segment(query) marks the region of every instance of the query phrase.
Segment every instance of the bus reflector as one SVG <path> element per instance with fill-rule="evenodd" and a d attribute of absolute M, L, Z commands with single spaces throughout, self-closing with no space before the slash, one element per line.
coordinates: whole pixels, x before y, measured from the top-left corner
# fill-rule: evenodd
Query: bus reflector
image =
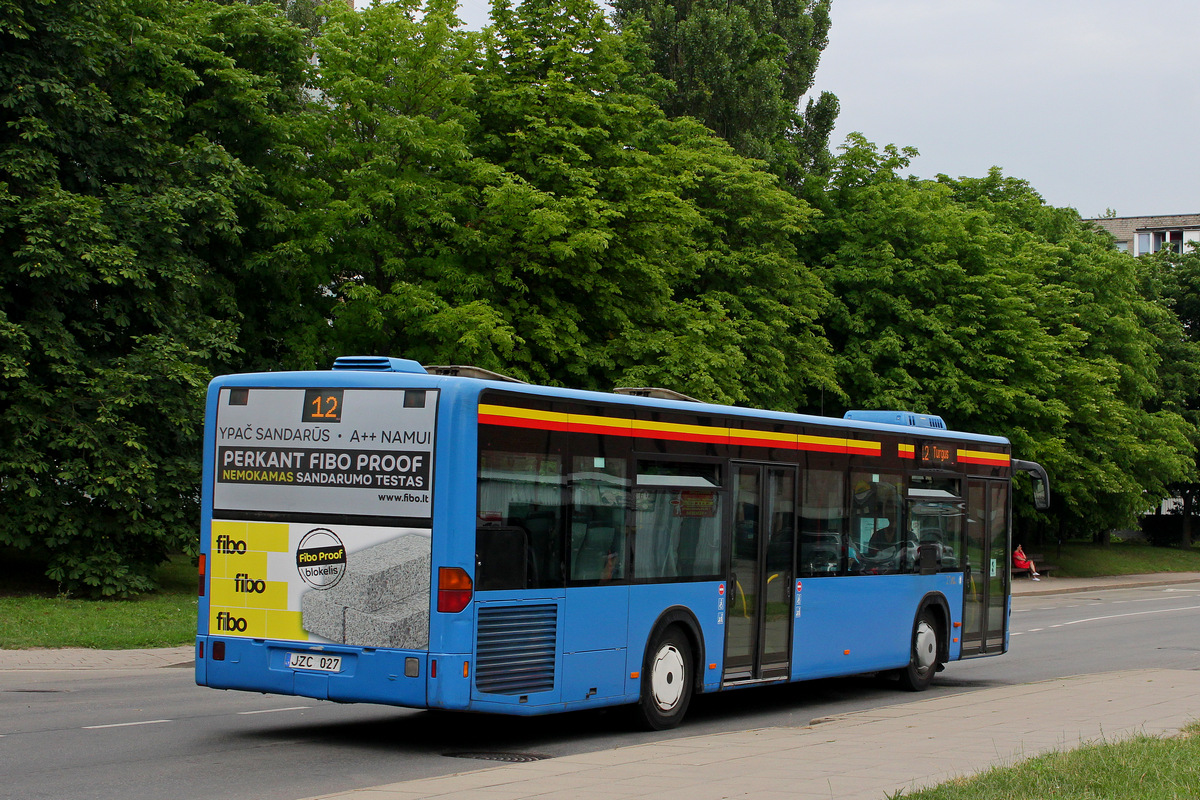
<path fill-rule="evenodd" d="M 440 567 L 438 573 L 438 594 L 437 611 L 445 613 L 455 613 L 460 612 L 469 605 L 472 599 L 472 580 L 465 570 L 455 567 Z"/>
<path fill-rule="evenodd" d="M 437 676 L 437 659 L 432 659 L 430 663 L 430 677 L 436 680 Z"/>
<path fill-rule="evenodd" d="M 206 561 L 206 555 L 202 553 L 199 555 L 198 566 L 198 596 L 203 597 L 205 593 Z"/>
<path fill-rule="evenodd" d="M 463 668 L 463 678 L 469 678 L 469 661 L 464 661 Z"/>

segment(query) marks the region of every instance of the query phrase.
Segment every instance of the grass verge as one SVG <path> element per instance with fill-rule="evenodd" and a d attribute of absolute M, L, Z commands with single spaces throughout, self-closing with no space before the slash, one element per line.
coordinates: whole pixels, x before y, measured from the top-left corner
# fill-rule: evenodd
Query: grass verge
<path fill-rule="evenodd" d="M 1200 796 L 1200 723 L 1194 723 L 1176 737 L 1140 736 L 1124 741 L 1092 743 L 1071 751 L 1050 753 L 1023 761 L 1010 767 L 996 768 L 972 777 L 954 780 L 925 790 L 897 795 L 908 800 L 1044 800 L 1048 798 L 1070 798 L 1074 800 L 1096 800 L 1111 798 L 1137 798 L 1141 800 L 1191 800 Z"/>
<path fill-rule="evenodd" d="M 1054 544 L 1043 548 L 1025 546 L 1026 553 L 1041 552 L 1042 562 L 1056 566 L 1054 576 L 1071 577 L 1091 577 L 1171 572 L 1200 572 L 1200 546 L 1194 546 L 1187 551 L 1178 548 L 1156 547 L 1147 544 L 1131 542 L 1121 542 L 1103 546 L 1086 543 L 1067 543 L 1060 548 Z"/>
<path fill-rule="evenodd" d="M 196 629 L 196 570 L 189 559 L 181 557 L 164 564 L 159 571 L 160 590 L 134 599 L 94 601 L 56 596 L 23 584 L 8 586 L 0 597 L 0 649 L 79 647 L 99 649 L 128 649 L 185 645 L 193 641 Z"/>

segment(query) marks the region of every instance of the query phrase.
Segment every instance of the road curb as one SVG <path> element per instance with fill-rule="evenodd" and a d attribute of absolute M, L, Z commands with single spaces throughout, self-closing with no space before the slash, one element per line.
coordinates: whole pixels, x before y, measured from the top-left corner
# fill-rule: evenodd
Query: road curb
<path fill-rule="evenodd" d="M 37 649 L 20 650 L 0 649 L 0 671 L 16 671 L 29 670 L 46 671 L 117 670 L 194 667 L 194 645 L 178 647 L 125 650 L 99 650 L 83 648 Z"/>

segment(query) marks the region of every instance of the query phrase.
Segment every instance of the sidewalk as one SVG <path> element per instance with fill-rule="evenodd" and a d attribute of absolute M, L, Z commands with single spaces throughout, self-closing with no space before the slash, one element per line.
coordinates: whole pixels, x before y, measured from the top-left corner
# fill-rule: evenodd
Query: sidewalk
<path fill-rule="evenodd" d="M 1138 733 L 1170 734 L 1200 717 L 1200 671 L 1141 670 L 1077 677 L 963 693 L 818 720 L 800 728 L 769 728 L 693 737 L 487 769 L 320 796 L 320 800 L 411 800 L 455 797 L 476 800 L 615 800 L 652 797 L 656 800 L 722 800 L 729 797 L 774 800 L 878 800 L 1050 751 L 1072 748 L 1088 741 L 1121 739 Z"/>
<path fill-rule="evenodd" d="M 0 649 L 0 671 L 23 670 L 53 671 L 58 670 L 119 670 L 193 666 L 195 646 L 188 645 L 183 647 L 128 650 L 98 650 L 81 648 L 9 650 Z"/>
<path fill-rule="evenodd" d="M 1012 594 L 1016 596 L 1058 594 L 1109 589 L 1136 588 L 1200 582 L 1200 573 L 1155 573 L 1151 574 L 1084 578 L 1076 578 L 1042 577 L 1038 582 L 1028 578 L 1017 578 L 1012 581 Z"/>

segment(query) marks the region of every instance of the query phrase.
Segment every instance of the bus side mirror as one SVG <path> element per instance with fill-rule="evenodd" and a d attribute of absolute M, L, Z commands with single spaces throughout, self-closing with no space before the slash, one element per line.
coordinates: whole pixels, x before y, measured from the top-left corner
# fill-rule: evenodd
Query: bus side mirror
<path fill-rule="evenodd" d="M 1028 473 L 1033 481 L 1033 487 L 1035 508 L 1041 511 L 1048 510 L 1050 506 L 1050 492 L 1048 475 L 1045 469 L 1036 462 L 1013 459 L 1012 464 L 1013 469 Z"/>

